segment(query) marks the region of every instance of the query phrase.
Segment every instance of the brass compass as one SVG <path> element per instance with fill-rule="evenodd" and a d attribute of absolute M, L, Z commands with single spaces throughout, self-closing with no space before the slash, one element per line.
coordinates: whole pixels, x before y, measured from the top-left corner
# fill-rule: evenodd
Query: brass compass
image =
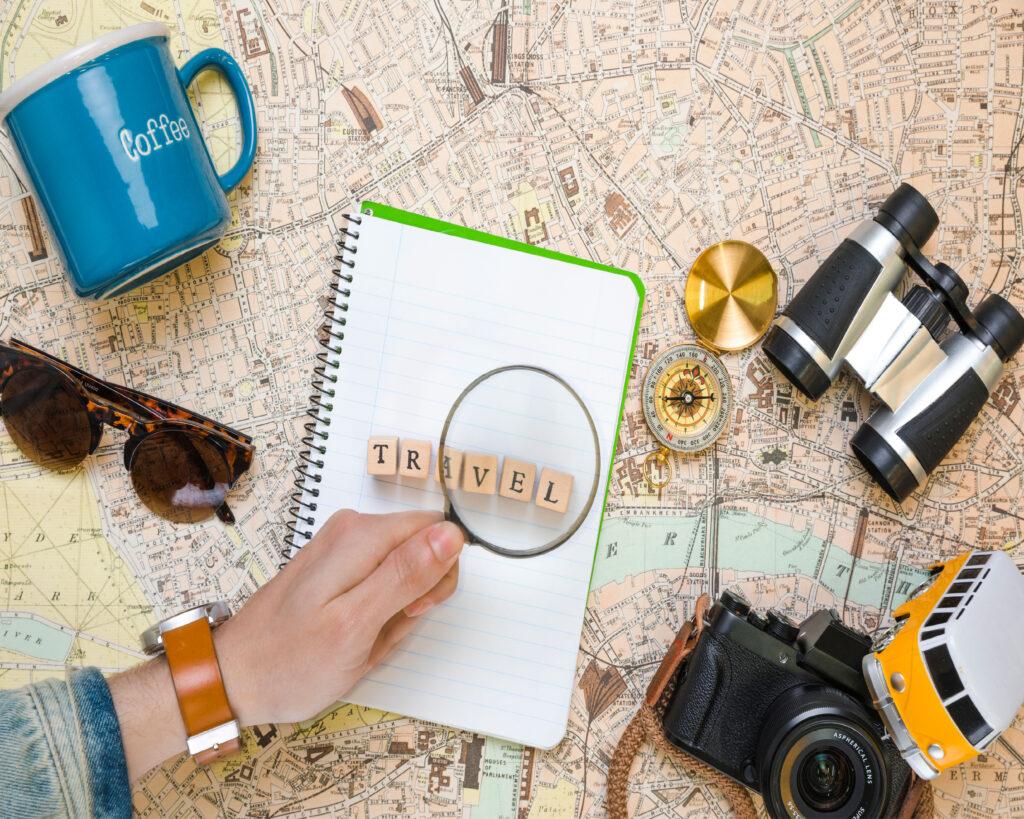
<path fill-rule="evenodd" d="M 777 277 L 769 261 L 757 248 L 743 241 L 729 240 L 710 246 L 696 259 L 686 281 L 684 303 L 691 326 L 701 342 L 718 351 L 738 351 L 751 346 L 767 331 L 774 318 L 777 301 Z"/>
<path fill-rule="evenodd" d="M 645 376 L 641 396 L 645 418 L 660 446 L 645 459 L 643 469 L 645 481 L 655 492 L 668 484 L 672 477 L 671 452 L 695 453 L 708 448 L 719 438 L 729 424 L 732 407 L 731 383 L 728 372 L 718 357 L 708 350 L 695 344 L 683 344 L 668 349 L 655 360 Z M 665 477 L 658 478 L 652 473 L 654 468 Z"/>

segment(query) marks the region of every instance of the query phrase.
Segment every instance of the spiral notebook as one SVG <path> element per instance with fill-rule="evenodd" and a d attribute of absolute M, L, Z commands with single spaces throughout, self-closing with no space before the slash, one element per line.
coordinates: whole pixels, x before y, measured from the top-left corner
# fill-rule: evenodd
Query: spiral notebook
<path fill-rule="evenodd" d="M 447 412 L 462 389 L 479 374 L 503 365 L 525 363 L 547 368 L 571 383 L 588 407 L 599 432 L 602 472 L 597 500 L 583 524 L 567 543 L 550 553 L 516 560 L 471 545 L 463 553 L 458 591 L 445 603 L 422 616 L 414 632 L 345 697 L 354 703 L 547 749 L 560 741 L 566 730 L 579 643 L 601 517 L 643 297 L 643 286 L 634 274 L 367 202 L 361 214 L 345 217 L 340 263 L 324 334 L 327 348 L 315 375 L 317 392 L 329 386 L 334 397 L 314 396 L 311 413 L 316 420 L 306 441 L 319 448 L 300 465 L 299 517 L 293 526 L 292 549 L 300 548 L 335 510 L 347 507 L 370 513 L 442 508 L 442 492 L 433 480 L 405 486 L 367 476 L 367 439 L 377 434 L 432 441 L 436 443 Z"/>

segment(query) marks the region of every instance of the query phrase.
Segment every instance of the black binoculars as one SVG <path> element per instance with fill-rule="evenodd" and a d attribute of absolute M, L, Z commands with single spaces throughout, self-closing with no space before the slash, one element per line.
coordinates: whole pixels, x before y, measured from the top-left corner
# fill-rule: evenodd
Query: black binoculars
<path fill-rule="evenodd" d="M 874 218 L 859 224 L 796 294 L 770 330 L 762 347 L 767 357 L 807 398 L 818 400 L 846 364 L 882 404 L 854 434 L 850 446 L 864 467 L 894 500 L 902 501 L 923 484 L 979 413 L 1002 374 L 1005 362 L 1024 345 L 1024 318 L 1010 303 L 995 293 L 985 297 L 973 312 L 966 304 L 967 286 L 953 269 L 943 263 L 932 264 L 920 251 L 938 226 L 938 216 L 925 197 L 906 183 L 887 198 Z M 900 300 L 893 294 L 909 267 L 928 285 L 916 285 Z M 959 331 L 944 335 L 951 317 Z"/>

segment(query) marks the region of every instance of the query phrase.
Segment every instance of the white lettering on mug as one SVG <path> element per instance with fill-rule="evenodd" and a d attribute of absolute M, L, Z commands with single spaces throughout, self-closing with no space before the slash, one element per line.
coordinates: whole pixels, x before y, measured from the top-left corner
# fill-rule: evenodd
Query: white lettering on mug
<path fill-rule="evenodd" d="M 119 133 L 119 138 L 124 150 L 131 161 L 138 161 L 138 156 L 134 152 L 133 142 L 131 132 L 124 128 L 122 128 Z"/>
<path fill-rule="evenodd" d="M 148 118 L 142 131 L 135 133 L 125 126 L 119 131 L 118 138 L 129 160 L 135 162 L 152 153 L 191 137 L 191 132 L 184 118 L 173 120 L 166 114 L 162 114 L 157 118 Z"/>

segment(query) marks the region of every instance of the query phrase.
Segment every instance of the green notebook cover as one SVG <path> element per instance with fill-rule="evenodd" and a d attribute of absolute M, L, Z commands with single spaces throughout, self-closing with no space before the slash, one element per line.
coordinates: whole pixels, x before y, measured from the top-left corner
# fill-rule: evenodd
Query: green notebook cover
<path fill-rule="evenodd" d="M 633 329 L 632 341 L 626 368 L 627 374 L 623 384 L 614 440 L 617 444 L 619 428 L 621 424 L 629 380 L 629 375 L 634 357 L 645 296 L 644 284 L 637 274 L 589 260 L 575 257 L 545 248 L 486 233 L 403 210 L 379 203 L 364 201 L 361 206 L 361 211 L 382 219 L 453 236 L 564 262 L 614 275 L 625 276 L 633 283 L 638 295 L 637 309 Z M 605 496 L 602 501 L 601 518 L 598 531 L 598 544 L 603 526 L 605 509 L 610 488 L 615 452 L 614 443 L 608 465 Z M 591 582 L 596 562 L 597 550 L 596 545 L 591 570 Z"/>

